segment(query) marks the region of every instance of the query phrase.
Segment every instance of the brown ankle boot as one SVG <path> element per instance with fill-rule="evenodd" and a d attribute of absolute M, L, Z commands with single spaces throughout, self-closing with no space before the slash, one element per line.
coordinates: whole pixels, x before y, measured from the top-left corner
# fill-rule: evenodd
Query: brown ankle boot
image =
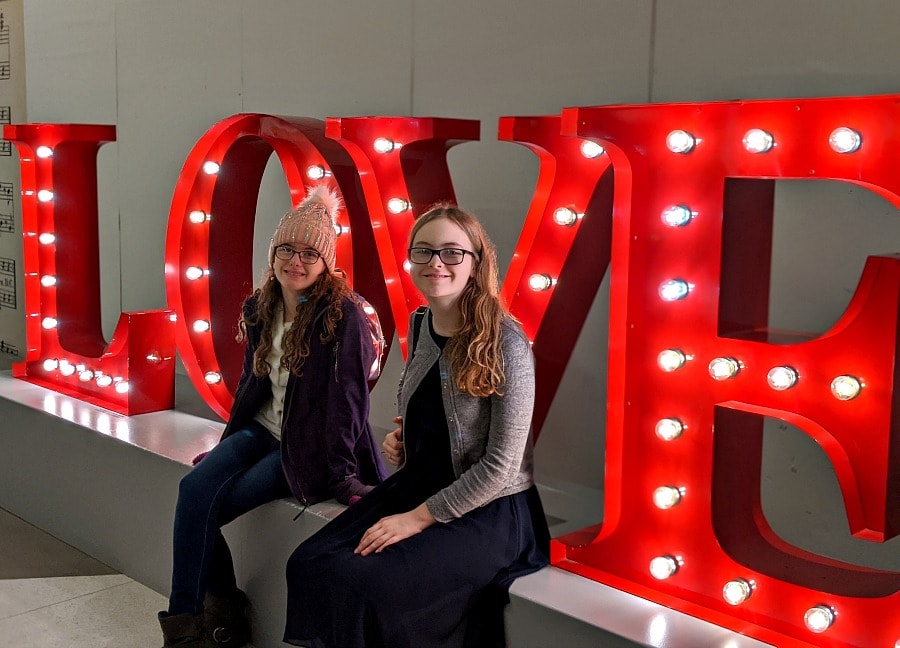
<path fill-rule="evenodd" d="M 166 612 L 159 612 L 158 619 L 163 632 L 164 640 L 163 648 L 167 648 L 176 646 L 180 648 L 207 648 L 203 636 L 203 615 L 178 614 L 172 615 Z"/>
<path fill-rule="evenodd" d="M 207 593 L 204 603 L 204 616 L 203 625 L 207 640 L 207 645 L 216 648 L 243 648 L 250 640 L 250 626 L 247 612 L 248 600 L 245 594 L 237 589 L 234 594 L 228 597 L 222 597 Z"/>

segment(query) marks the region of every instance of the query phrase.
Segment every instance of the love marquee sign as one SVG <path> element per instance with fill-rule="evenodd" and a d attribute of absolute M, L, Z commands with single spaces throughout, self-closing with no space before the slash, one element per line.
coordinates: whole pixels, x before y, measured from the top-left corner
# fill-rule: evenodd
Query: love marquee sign
<path fill-rule="evenodd" d="M 817 441 L 833 464 L 853 535 L 882 543 L 900 534 L 900 369 L 900 255 L 869 256 L 854 295 L 840 320 L 824 334 L 774 332 L 767 329 L 775 183 L 779 179 L 827 179 L 863 185 L 900 207 L 900 95 L 842 98 L 571 108 L 552 116 L 500 118 L 499 139 L 527 146 L 540 160 L 538 181 L 503 287 L 503 296 L 531 339 L 538 369 L 534 432 L 538 436 L 602 277 L 611 274 L 604 518 L 602 524 L 552 541 L 552 562 L 560 567 L 779 646 L 900 647 L 900 574 L 848 564 L 800 550 L 773 534 L 759 502 L 764 418 L 785 420 Z M 252 288 L 253 231 L 260 180 L 272 152 L 279 158 L 295 205 L 311 182 L 330 178 L 347 203 L 339 228 L 337 257 L 353 286 L 377 308 L 388 341 L 396 334 L 405 350 L 408 314 L 420 301 L 406 269 L 406 238 L 415 217 L 435 201 L 455 198 L 445 154 L 453 145 L 479 139 L 479 122 L 439 118 L 378 117 L 313 119 L 239 113 L 214 125 L 193 147 L 178 178 L 169 214 L 165 262 L 168 310 L 123 313 L 110 343 L 104 340 L 100 324 L 96 155 L 100 146 L 116 138 L 113 125 L 31 124 L 4 126 L 4 134 L 19 150 L 22 178 L 27 356 L 12 369 L 15 376 L 127 415 L 173 407 L 176 348 L 195 387 L 216 412 L 227 417 L 241 368 L 241 348 L 233 342 L 235 307 Z"/>

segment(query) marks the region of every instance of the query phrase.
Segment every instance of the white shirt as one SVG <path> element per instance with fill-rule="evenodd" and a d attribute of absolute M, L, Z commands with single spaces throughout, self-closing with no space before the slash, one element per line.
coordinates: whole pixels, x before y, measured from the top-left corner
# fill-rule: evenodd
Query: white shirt
<path fill-rule="evenodd" d="M 291 326 L 284 324 L 283 305 L 279 305 L 276 311 L 273 334 L 272 347 L 267 358 L 270 368 L 269 375 L 272 388 L 272 397 L 260 410 L 253 419 L 267 428 L 275 438 L 281 440 L 281 431 L 286 388 L 290 372 L 281 367 L 281 359 L 283 355 L 282 340 L 285 332 Z"/>

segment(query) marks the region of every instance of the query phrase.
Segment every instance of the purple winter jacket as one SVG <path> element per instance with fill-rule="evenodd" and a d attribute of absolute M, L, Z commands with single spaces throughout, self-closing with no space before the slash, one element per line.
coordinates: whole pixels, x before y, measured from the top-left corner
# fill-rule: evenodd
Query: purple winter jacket
<path fill-rule="evenodd" d="M 301 377 L 290 374 L 286 390 L 282 426 L 281 452 L 283 469 L 293 495 L 305 506 L 333 498 L 346 505 L 353 495 L 364 495 L 385 478 L 387 473 L 368 421 L 369 403 L 368 374 L 375 357 L 365 313 L 355 299 L 347 298 L 342 302 L 342 315 L 333 340 L 325 345 L 320 341 L 325 303 L 314 320 L 310 351 L 301 369 Z M 260 342 L 260 326 L 248 327 L 242 374 L 229 420 L 222 435 L 223 439 L 249 424 L 271 396 L 271 383 L 268 376 L 258 377 L 253 374 L 253 355 Z M 252 319 L 257 307 L 257 297 L 251 296 L 243 304 L 244 319 Z"/>

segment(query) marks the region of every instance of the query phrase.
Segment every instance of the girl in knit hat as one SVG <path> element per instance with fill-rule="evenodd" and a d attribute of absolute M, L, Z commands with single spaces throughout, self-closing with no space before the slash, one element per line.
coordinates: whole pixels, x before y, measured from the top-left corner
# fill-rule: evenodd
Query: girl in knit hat
<path fill-rule="evenodd" d="M 293 495 L 304 507 L 331 498 L 351 505 L 387 475 L 368 422 L 369 404 L 368 378 L 375 356 L 366 314 L 343 278 L 335 272 L 335 217 L 341 205 L 338 196 L 322 184 L 311 189 L 302 204 L 281 218 L 268 248 L 268 266 L 260 284 L 243 305 L 237 341 L 247 342 L 242 373 L 226 428 L 218 445 L 195 461 L 196 466 L 181 482 L 175 516 L 173 578 L 168 610 L 159 614 L 166 646 L 238 648 L 250 641 L 245 597 L 236 584 L 231 554 L 219 528 L 262 503 Z"/>

